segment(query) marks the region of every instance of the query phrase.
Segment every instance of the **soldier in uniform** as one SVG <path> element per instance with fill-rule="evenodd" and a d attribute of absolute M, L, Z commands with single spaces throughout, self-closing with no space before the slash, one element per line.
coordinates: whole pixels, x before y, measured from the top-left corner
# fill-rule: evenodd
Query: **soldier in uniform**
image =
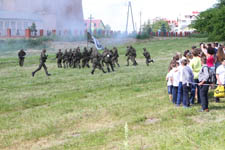
<path fill-rule="evenodd" d="M 150 53 L 145 49 L 147 48 L 143 48 L 144 52 L 143 54 L 146 59 L 146 63 L 148 67 L 149 65 L 149 63 L 154 63 L 154 61 L 155 60 L 151 59 Z"/>
<path fill-rule="evenodd" d="M 80 61 L 82 59 L 82 55 L 80 51 L 80 47 L 78 47 L 75 52 L 75 67 L 79 67 L 79 70 L 81 68 Z"/>
<path fill-rule="evenodd" d="M 46 49 L 43 49 L 40 57 L 40 63 L 38 68 L 33 72 L 32 73 L 33 78 L 35 74 L 35 73 L 39 71 L 39 69 L 40 71 L 42 67 L 43 67 L 47 76 L 48 76 L 52 75 L 48 73 L 47 68 L 45 64 L 46 61 L 48 57 L 48 55 L 46 55 Z"/>
<path fill-rule="evenodd" d="M 63 55 L 63 62 L 64 68 L 68 68 L 69 64 L 69 53 L 67 51 L 67 49 L 66 49 Z"/>
<path fill-rule="evenodd" d="M 21 49 L 18 54 L 19 62 L 20 67 L 23 67 L 24 63 L 25 55 L 26 57 L 26 52 L 22 49 Z"/>
<path fill-rule="evenodd" d="M 118 62 L 119 54 L 118 55 L 118 50 L 115 46 L 113 49 L 113 53 L 112 51 L 113 54 L 113 58 L 112 58 L 114 66 L 115 66 L 116 63 L 119 68 L 120 66 Z"/>
<path fill-rule="evenodd" d="M 63 54 L 61 51 L 61 49 L 59 49 L 59 51 L 56 55 L 57 62 L 58 68 L 62 68 L 62 64 Z"/>
<path fill-rule="evenodd" d="M 74 66 L 73 65 L 73 53 L 72 49 L 70 49 L 68 55 L 69 68 L 70 67 Z"/>
<path fill-rule="evenodd" d="M 84 47 L 84 50 L 82 54 L 82 68 L 86 67 L 90 68 L 89 63 L 90 58 L 89 53 L 86 47 Z"/>
<path fill-rule="evenodd" d="M 102 73 L 106 73 L 103 68 L 101 64 L 101 57 L 102 57 L 100 53 L 95 49 L 92 51 L 92 53 L 91 57 L 93 65 L 93 69 L 91 73 L 94 74 L 96 68 L 98 68 L 104 72 Z"/>
<path fill-rule="evenodd" d="M 112 57 L 113 59 L 113 55 L 111 51 L 109 51 L 106 47 L 102 55 L 102 64 L 104 64 L 105 63 L 107 67 L 108 72 L 110 72 L 110 68 L 108 67 L 111 67 L 111 70 L 114 71 L 113 62 Z"/>
<path fill-rule="evenodd" d="M 128 57 L 127 60 L 127 66 L 129 66 L 129 60 L 131 60 L 134 66 L 138 65 L 135 59 L 136 57 L 136 51 L 132 46 L 128 46 L 127 49 L 126 57 L 127 56 Z"/>

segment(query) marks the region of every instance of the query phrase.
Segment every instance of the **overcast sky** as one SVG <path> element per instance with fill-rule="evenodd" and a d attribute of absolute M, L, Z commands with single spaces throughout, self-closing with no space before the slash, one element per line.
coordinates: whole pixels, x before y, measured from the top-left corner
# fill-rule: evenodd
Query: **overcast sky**
<path fill-rule="evenodd" d="M 180 15 L 189 14 L 193 11 L 203 11 L 213 6 L 217 1 L 218 0 L 83 0 L 83 4 L 84 16 L 85 19 L 89 18 L 89 17 L 91 13 L 95 20 L 96 19 L 102 19 L 104 24 L 109 24 L 113 30 L 119 30 L 124 31 L 126 26 L 126 19 L 128 7 L 128 1 L 131 1 L 133 9 L 134 19 L 135 25 L 136 23 L 137 28 L 139 28 L 140 22 L 140 12 L 142 12 L 142 22 L 149 20 L 147 19 L 152 19 L 156 17 L 161 17 L 171 19 L 175 19 Z M 130 23 L 129 29 L 131 29 L 131 17 L 130 20 L 129 25 Z"/>

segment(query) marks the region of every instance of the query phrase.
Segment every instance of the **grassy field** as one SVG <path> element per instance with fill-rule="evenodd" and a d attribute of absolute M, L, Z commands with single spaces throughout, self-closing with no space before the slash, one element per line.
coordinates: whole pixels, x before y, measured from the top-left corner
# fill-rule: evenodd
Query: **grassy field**
<path fill-rule="evenodd" d="M 121 68 L 116 68 L 115 72 L 108 74 L 103 74 L 98 69 L 93 77 L 90 69 L 58 69 L 52 55 L 47 62 L 48 69 L 52 76 L 47 78 L 43 70 L 37 73 L 34 79 L 30 73 L 38 67 L 39 56 L 31 56 L 26 59 L 24 69 L 17 66 L 17 57 L 0 57 L 0 149 L 5 150 L 120 150 L 218 150 L 225 150 L 225 104 L 223 99 L 221 103 L 215 103 L 211 97 L 209 107 L 210 113 L 202 113 L 198 112 L 201 106 L 197 105 L 189 109 L 180 108 L 175 107 L 168 99 L 167 89 L 165 79 L 167 72 L 168 64 L 172 56 L 178 51 L 182 52 L 187 49 L 190 49 L 192 45 L 197 45 L 205 39 L 187 38 L 181 39 L 173 39 L 149 41 L 140 41 L 132 44 L 138 51 L 138 60 L 139 65 L 136 67 L 126 67 L 125 50 L 126 45 L 119 46 L 120 60 Z M 142 47 L 146 47 L 150 51 L 155 63 L 147 67 L 142 52 Z"/>

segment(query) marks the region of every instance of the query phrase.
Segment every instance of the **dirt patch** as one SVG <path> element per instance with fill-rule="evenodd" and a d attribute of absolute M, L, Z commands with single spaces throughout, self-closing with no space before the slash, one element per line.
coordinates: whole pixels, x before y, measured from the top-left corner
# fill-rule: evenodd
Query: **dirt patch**
<path fill-rule="evenodd" d="M 154 124 L 160 121 L 160 119 L 156 118 L 148 118 L 147 120 L 146 118 L 145 125 L 147 125 Z"/>

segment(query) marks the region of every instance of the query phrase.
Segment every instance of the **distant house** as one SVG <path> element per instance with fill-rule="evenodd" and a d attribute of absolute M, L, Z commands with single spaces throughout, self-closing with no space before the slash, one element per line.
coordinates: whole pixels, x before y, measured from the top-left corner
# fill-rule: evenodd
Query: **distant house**
<path fill-rule="evenodd" d="M 17 12 L 7 11 L 0 11 L 0 35 L 2 36 L 6 35 L 7 29 L 11 29 L 11 34 L 15 36 L 16 35 L 23 35 L 25 34 L 24 30 L 29 28 L 32 24 L 33 22 L 34 24 L 35 22 L 37 30 L 42 28 L 42 21 L 40 16 L 34 14 L 26 13 Z"/>
<path fill-rule="evenodd" d="M 106 28 L 102 20 L 91 20 L 91 27 L 92 31 L 97 30 L 97 31 L 100 30 L 106 30 Z M 86 30 L 90 30 L 90 20 L 85 20 L 85 28 Z"/>

